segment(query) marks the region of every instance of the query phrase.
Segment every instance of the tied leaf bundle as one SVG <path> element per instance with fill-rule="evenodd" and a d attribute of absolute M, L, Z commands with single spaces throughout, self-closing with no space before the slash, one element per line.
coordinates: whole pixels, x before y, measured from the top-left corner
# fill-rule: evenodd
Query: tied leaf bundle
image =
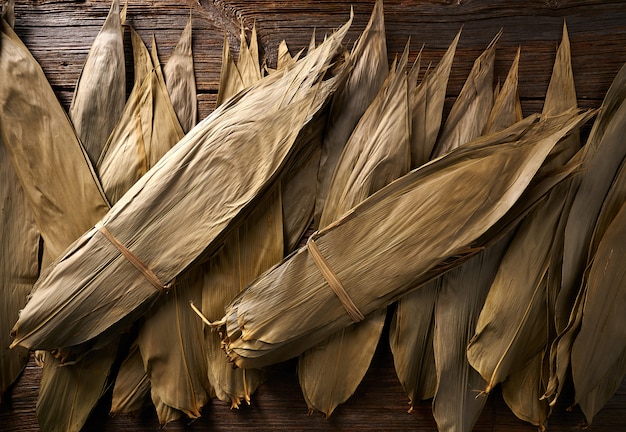
<path fill-rule="evenodd" d="M 293 143 L 299 131 L 321 109 L 343 79 L 344 66 L 338 66 L 337 75 L 328 77 L 326 73 L 349 26 L 350 21 L 285 74 L 268 76 L 256 85 L 232 98 L 195 127 L 121 198 L 99 224 L 75 242 L 38 283 L 37 287 L 14 328 L 14 345 L 20 344 L 32 348 L 54 349 L 75 346 L 100 336 L 107 340 L 143 313 L 160 294 L 168 291 L 175 276 L 195 261 L 215 252 L 225 234 L 233 228 L 241 214 L 249 210 L 252 202 L 276 179 L 287 158 L 294 152 Z M 100 307 L 93 311 L 89 304 L 93 292 L 98 293 Z M 189 228 L 181 231 L 181 220 L 187 221 Z M 246 128 L 236 128 L 243 120 L 248 124 Z M 233 164 L 235 154 L 241 158 L 240 163 Z M 97 289 L 101 283 L 114 289 Z M 167 235 L 168 226 L 176 235 Z M 81 332 L 72 331 L 79 324 Z M 257 109 L 262 100 L 264 110 Z M 66 289 L 56 290 L 57 284 Z M 176 247 L 184 242 L 185 248 Z"/>
<path fill-rule="evenodd" d="M 234 363 L 241 367 L 257 367 L 294 356 L 359 318 L 345 297 L 341 302 L 327 280 L 331 269 L 343 286 L 349 299 L 364 316 L 392 302 L 420 281 L 425 282 L 443 271 L 451 263 L 445 263 L 446 258 L 456 256 L 454 262 L 464 259 L 476 252 L 479 238 L 498 222 L 520 197 L 551 150 L 562 137 L 588 118 L 587 114 L 571 113 L 562 118 L 540 122 L 520 137 L 506 139 L 506 134 L 475 142 L 397 180 L 362 202 L 339 220 L 310 238 L 327 264 L 321 264 L 310 255 L 311 246 L 305 247 L 255 281 L 230 305 L 224 318 L 215 324 L 222 333 L 226 351 Z M 459 188 L 458 184 L 468 171 L 472 172 L 473 186 L 467 189 Z M 443 224 L 433 223 L 443 214 L 450 215 Z M 491 182 L 494 169 L 498 169 L 499 183 Z M 413 251 L 410 262 L 406 262 L 407 251 Z M 486 200 L 485 196 L 498 197 L 498 200 Z M 274 304 L 274 308 L 267 308 L 267 302 Z M 352 288 L 358 281 L 360 290 Z M 314 299 L 303 303 L 302 298 Z"/>

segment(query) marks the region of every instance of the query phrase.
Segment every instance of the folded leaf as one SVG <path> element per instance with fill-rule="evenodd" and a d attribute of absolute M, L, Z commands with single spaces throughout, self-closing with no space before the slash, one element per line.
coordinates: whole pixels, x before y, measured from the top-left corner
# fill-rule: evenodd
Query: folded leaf
<path fill-rule="evenodd" d="M 544 383 L 541 380 L 543 364 L 543 360 L 545 352 L 543 351 L 535 355 L 527 364 L 524 368 L 511 374 L 502 384 L 502 394 L 505 401 L 517 417 L 536 426 L 541 430 L 546 430 L 546 423 L 550 409 L 547 401 L 541 399 L 545 389 Z"/>
<path fill-rule="evenodd" d="M 624 367 L 613 369 L 626 348 L 626 339 L 623 310 L 626 304 L 626 296 L 624 287 L 625 273 L 623 264 L 626 254 L 624 247 L 624 237 L 626 233 L 626 205 L 623 205 L 604 233 L 590 264 L 589 276 L 586 280 L 586 292 L 580 329 L 572 345 L 571 358 L 572 375 L 576 392 L 576 402 L 580 400 L 602 383 L 606 375 L 611 373 L 615 389 L 622 382 L 624 375 Z M 592 418 L 587 417 L 590 423 Z"/>
<path fill-rule="evenodd" d="M 200 303 L 202 298 L 202 269 L 196 269 L 188 272 L 176 280 L 176 286 L 168 296 L 162 297 L 146 316 L 145 320 L 140 328 L 137 340 L 146 373 L 150 380 L 152 398 L 157 397 L 161 403 L 183 413 L 192 419 L 200 416 L 200 409 L 208 402 L 211 392 L 207 374 L 204 345 L 200 342 L 203 336 L 202 323 L 189 307 L 189 302 Z M 168 416 L 163 417 L 159 414 L 160 424 L 165 424 L 169 421 Z"/>
<path fill-rule="evenodd" d="M 171 103 L 156 54 L 156 47 L 153 42 L 153 55 L 149 54 L 139 35 L 131 28 L 131 35 L 135 57 L 136 81 L 121 118 L 107 141 L 97 165 L 102 184 L 110 201 L 115 202 L 142 176 L 176 143 L 182 138 L 184 134 Z"/>
<path fill-rule="evenodd" d="M 435 366 L 433 342 L 434 332 L 434 310 L 435 300 L 441 280 L 438 278 L 423 285 L 418 289 L 399 299 L 392 317 L 389 332 L 389 341 L 393 356 L 395 370 L 405 393 L 409 397 L 410 411 L 417 402 L 434 397 L 437 378 Z"/>
<path fill-rule="evenodd" d="M 496 132 L 506 128 L 522 119 L 521 103 L 519 98 L 518 89 L 518 74 L 520 54 L 519 48 L 510 69 L 504 84 L 498 94 L 494 99 L 494 103 L 485 126 L 484 133 Z"/>
<path fill-rule="evenodd" d="M 589 392 L 578 401 L 579 405 L 590 425 L 594 417 L 614 395 L 622 383 L 617 377 L 626 375 L 626 349 L 610 369 L 606 376 L 600 382 L 596 388 Z"/>
<path fill-rule="evenodd" d="M 219 107 L 225 101 L 245 88 L 239 71 L 230 52 L 230 49 L 227 37 L 225 35 L 223 44 L 222 57 L 220 79 L 218 90 L 218 94 L 216 102 L 216 106 Z"/>
<path fill-rule="evenodd" d="M 573 204 L 568 217 L 564 236 L 564 252 L 562 272 L 562 286 L 556 306 L 557 330 L 561 331 L 567 323 L 568 313 L 571 309 L 578 288 L 582 279 L 592 234 L 603 201 L 622 160 L 626 154 L 626 147 L 622 145 L 625 127 L 626 103 L 626 65 L 618 73 L 607 93 L 584 148 L 584 160 L 582 169 L 575 181 Z"/>

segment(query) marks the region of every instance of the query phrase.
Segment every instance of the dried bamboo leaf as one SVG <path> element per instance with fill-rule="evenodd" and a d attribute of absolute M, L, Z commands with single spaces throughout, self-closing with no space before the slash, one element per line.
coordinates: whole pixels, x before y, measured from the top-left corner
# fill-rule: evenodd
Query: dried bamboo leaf
<path fill-rule="evenodd" d="M 565 110 L 577 105 L 576 89 L 572 84 L 574 81 L 571 60 L 571 51 L 569 38 L 566 24 L 564 23 L 562 34 L 562 39 L 557 52 L 550 84 L 547 90 L 543 110 L 544 115 L 556 115 Z"/>
<path fill-rule="evenodd" d="M 164 403 L 153 390 L 151 394 L 153 404 L 156 410 L 157 416 L 162 427 L 164 427 L 169 423 L 177 420 L 182 417 L 183 413 L 175 409 Z"/>
<path fill-rule="evenodd" d="M 300 130 L 325 104 L 344 77 L 345 68 L 334 69 L 336 74 L 329 77 L 326 73 L 351 22 L 349 22 L 285 74 L 268 76 L 250 89 L 229 100 L 204 120 L 126 193 L 101 222 L 76 242 L 39 283 L 37 289 L 22 312 L 14 330 L 14 343 L 36 348 L 76 346 L 101 334 L 100 342 L 105 341 L 142 314 L 162 291 L 131 263 L 108 238 L 115 238 L 145 264 L 167 290 L 172 279 L 192 263 L 215 252 L 224 237 L 262 191 L 275 181 L 286 160 L 295 150 L 293 143 Z M 85 305 L 94 289 L 98 292 L 100 307 L 95 310 Z M 72 332 L 74 318 L 80 323 L 80 335 Z M 178 232 L 175 236 L 166 234 L 167 227 Z M 188 227 L 181 230 L 181 214 Z M 65 288 L 62 293 L 55 289 L 58 283 Z M 247 128 L 236 128 L 244 120 Z M 63 314 L 55 313 L 62 304 Z M 108 289 L 97 289 L 103 283 Z M 104 230 L 113 234 L 106 238 Z"/>
<path fill-rule="evenodd" d="M 487 397 L 477 397 L 477 392 L 485 386 L 485 382 L 478 372 L 471 368 L 466 355 L 467 346 L 476 326 L 480 311 L 509 242 L 509 238 L 505 238 L 441 277 L 441 282 L 435 302 L 434 333 L 433 341 L 434 347 L 434 359 L 436 367 L 437 386 L 433 402 L 433 414 L 440 431 L 472 431 L 486 401 Z"/>
<path fill-rule="evenodd" d="M 318 175 L 317 197 L 315 205 L 315 226 L 319 225 L 319 221 L 337 162 L 355 126 L 374 98 L 389 73 L 388 65 L 383 6 L 382 0 L 377 0 L 372 11 L 368 24 L 356 43 L 350 55 L 353 68 L 348 79 L 333 99 L 329 121 L 323 144 Z"/>
<path fill-rule="evenodd" d="M 578 401 L 579 405 L 590 425 L 594 417 L 615 394 L 622 382 L 615 377 L 626 375 L 626 350 L 624 350 L 621 355 L 610 369 L 605 378 L 601 380 L 597 387 L 590 391 Z"/>
<path fill-rule="evenodd" d="M 192 48 L 192 21 L 190 12 L 189 20 L 171 56 L 163 69 L 163 73 L 169 94 L 178 119 L 185 134 L 194 127 L 198 120 L 198 116 L 195 78 Z"/>
<path fill-rule="evenodd" d="M 158 57 L 155 37 L 153 34 L 152 41 L 151 57 L 153 68 L 153 73 L 151 76 L 153 97 L 152 106 L 152 130 L 149 135 L 150 139 L 149 141 L 144 138 L 143 142 L 146 149 L 146 153 L 148 165 L 148 169 L 152 168 L 162 157 L 167 152 L 185 135 L 175 112 L 167 90 L 163 73 Z"/>
<path fill-rule="evenodd" d="M 321 153 L 322 142 L 324 135 L 324 126 L 328 119 L 327 108 L 322 115 L 306 126 L 297 139 L 301 143 L 304 150 L 298 154 L 281 181 L 281 188 L 283 212 L 283 234 L 285 246 L 285 253 L 291 253 L 300 243 L 302 238 L 310 227 L 313 219 L 317 188 L 317 177 Z"/>
<path fill-rule="evenodd" d="M 604 239 L 607 230 L 618 214 L 626 201 L 626 164 L 622 161 L 621 165 L 602 204 L 590 243 L 588 262 L 591 263 L 600 243 Z"/>
<path fill-rule="evenodd" d="M 437 386 L 433 403 L 433 414 L 440 430 L 461 431 L 468 431 L 472 430 L 486 402 L 486 397 L 477 397 L 476 392 L 487 384 L 477 371 L 470 366 L 466 352 L 471 337 L 475 332 L 478 319 L 490 288 L 512 236 L 509 234 L 481 253 L 441 277 L 441 286 L 438 290 L 435 303 L 434 324 L 434 358 L 436 366 Z M 521 120 L 522 116 L 517 87 L 517 76 L 519 56 L 519 50 L 502 89 L 499 89 L 485 128 L 485 134 L 501 131 Z"/>
<path fill-rule="evenodd" d="M 606 95 L 587 142 L 583 149 L 583 166 L 581 174 L 573 180 L 568 198 L 571 202 L 567 220 L 563 222 L 563 257 L 561 278 L 554 277 L 556 283 L 560 282 L 560 289 L 557 294 L 553 294 L 555 327 L 560 336 L 552 343 L 550 358 L 551 374 L 545 396 L 554 406 L 562 390 L 569 366 L 572 343 L 579 329 L 583 313 L 582 306 L 586 291 L 581 278 L 588 259 L 593 256 L 592 244 L 594 227 L 598 226 L 598 219 L 603 204 L 624 154 L 620 144 L 622 135 L 623 119 L 626 114 L 626 66 L 620 70 Z"/>
<path fill-rule="evenodd" d="M 223 313 L 224 308 L 248 283 L 283 258 L 282 215 L 282 208 L 280 190 L 276 188 L 254 210 L 247 219 L 245 223 L 226 239 L 224 246 L 217 255 L 209 262 L 207 270 L 204 274 L 204 288 L 202 294 L 202 312 L 210 320 L 218 319 Z M 230 403 L 232 407 L 238 407 L 242 400 L 249 403 L 251 394 L 257 389 L 264 379 L 263 371 L 256 369 L 233 369 L 223 355 L 218 334 L 207 329 L 204 337 L 206 342 L 209 379 L 215 389 L 218 398 Z"/>
<path fill-rule="evenodd" d="M 52 260 L 85 230 L 108 211 L 108 203 L 93 171 L 87 155 L 78 140 L 67 116 L 59 104 L 41 69 L 15 34 L 3 22 L 2 51 L 0 55 L 0 68 L 2 75 L 12 77 L 0 83 L 0 98 L 11 97 L 11 104 L 2 103 L 3 107 L 11 108 L 0 113 L 0 128 L 3 142 L 11 144 L 11 156 L 45 242 L 44 262 Z M 96 352 L 83 358 L 75 365 L 57 367 L 60 361 L 47 353 L 44 365 L 44 376 L 37 405 L 37 414 L 43 431 L 61 428 L 66 431 L 79 430 L 102 393 L 113 355 L 103 355 Z M 89 380 L 83 379 L 87 368 L 93 373 Z M 42 122 L 35 120 L 43 115 L 50 121 Z"/>
<path fill-rule="evenodd" d="M 231 54 L 227 37 L 225 35 L 223 47 L 220 80 L 218 91 L 216 103 L 217 108 L 225 101 L 245 88 L 243 80 Z"/>
<path fill-rule="evenodd" d="M 109 136 L 120 118 L 124 109 L 126 94 L 125 60 L 123 42 L 123 30 L 120 19 L 119 6 L 119 0 L 113 0 L 110 11 L 102 28 L 92 44 L 77 84 L 75 90 L 69 113 L 77 135 L 81 141 L 92 163 L 96 163 Z"/>
<path fill-rule="evenodd" d="M 567 325 L 558 335 L 556 339 L 552 342 L 550 349 L 550 374 L 545 393 L 542 398 L 547 399 L 552 407 L 555 405 L 562 391 L 570 365 L 570 360 L 571 348 L 581 323 L 583 310 L 582 306 L 586 292 L 584 289 L 580 289 L 572 307 Z"/>
<path fill-rule="evenodd" d="M 564 23 L 562 41 L 558 48 L 551 80 L 546 95 L 543 111 L 544 116 L 550 115 L 564 111 L 577 105 L 577 101 L 571 62 L 571 51 L 567 29 Z M 561 217 L 555 233 L 548 272 L 548 307 L 554 324 L 550 324 L 550 341 L 554 340 L 556 332 L 565 326 L 569 311 L 556 311 L 557 298 L 561 287 L 561 281 L 565 227 L 574 197 L 573 193 L 568 190 Z M 560 165 L 573 156 L 580 148 L 580 139 L 579 134 L 574 133 L 561 143 L 560 153 L 554 155 L 552 164 L 547 164 L 546 168 Z M 576 184 L 570 181 L 569 189 L 574 188 Z"/>
<path fill-rule="evenodd" d="M 408 85 L 409 89 L 413 89 L 417 85 L 421 68 L 421 57 L 424 46 L 423 44 L 415 59 L 413 64 L 408 72 L 407 77 Z M 426 79 L 428 74 L 428 70 L 423 78 Z"/>
<path fill-rule="evenodd" d="M 571 49 L 566 25 L 564 24 L 562 36 L 562 40 L 557 51 L 550 83 L 548 87 L 542 112 L 543 116 L 557 115 L 562 112 L 578 106 L 571 60 Z M 562 165 L 568 161 L 581 148 L 579 133 L 574 133 L 556 147 L 550 163 L 546 164 L 545 169 L 551 169 Z"/>
<path fill-rule="evenodd" d="M 170 294 L 159 299 L 158 303 L 151 309 L 139 331 L 137 340 L 144 364 L 144 369 L 150 380 L 153 399 L 157 396 L 162 403 L 192 418 L 200 417 L 200 410 L 208 401 L 211 394 L 211 388 L 208 380 L 203 343 L 198 343 L 203 337 L 202 323 L 189 307 L 189 302 L 200 303 L 202 298 L 202 269 L 196 269 L 188 272 L 176 280 L 176 285 Z"/>
<path fill-rule="evenodd" d="M 111 407 L 111 414 L 136 412 L 146 405 L 147 399 L 150 394 L 150 381 L 144 369 L 143 360 L 136 340 L 131 347 L 127 356 L 122 363 L 116 377 L 113 391 Z"/>
<path fill-rule="evenodd" d="M 511 374 L 502 384 L 502 394 L 505 401 L 509 407 L 517 417 L 538 427 L 542 431 L 546 430 L 546 422 L 549 414 L 550 408 L 547 401 L 540 399 L 545 390 L 544 384 L 541 379 L 543 364 L 544 350 L 535 355 L 527 364 L 524 368 Z"/>
<path fill-rule="evenodd" d="M 29 351 L 22 348 L 10 350 L 10 328 L 17 319 L 20 310 L 24 305 L 35 281 L 39 275 L 39 233 L 31 210 L 14 168 L 3 143 L 0 138 L 0 215 L 0 284 L 0 404 L 6 391 L 22 372 L 29 358 Z"/>
<path fill-rule="evenodd" d="M 44 364 L 36 410 L 37 418 L 42 431 L 58 432 L 77 431 L 81 430 L 93 408 L 105 391 L 109 372 L 116 355 L 117 344 L 111 344 L 105 348 L 91 351 L 83 356 L 78 363 L 65 365 L 46 351 L 44 357 Z"/>
<path fill-rule="evenodd" d="M 553 255 L 554 235 L 561 220 L 567 196 L 569 184 L 562 184 L 553 190 L 548 197 L 533 210 L 521 224 L 502 263 L 481 314 L 475 335 L 468 348 L 468 360 L 488 382 L 486 389 L 487 393 L 499 382 L 514 374 L 519 374 L 514 380 L 528 380 L 532 382 L 541 382 L 541 376 L 530 377 L 531 372 L 539 373 L 540 368 L 522 370 L 525 364 L 547 349 L 549 326 L 546 291 L 547 273 Z M 561 88 L 563 92 L 550 91 L 544 109 L 544 117 L 573 108 L 569 103 L 576 105 L 576 98 L 569 100 L 567 96 L 574 87 L 571 75 L 560 72 L 571 67 L 568 43 L 566 37 L 559 48 L 550 85 L 550 89 Z M 536 400 L 529 401 L 521 396 L 515 397 L 513 388 L 509 388 L 509 405 L 516 414 L 531 411 L 529 406 L 536 408 L 535 413 L 545 412 L 545 404 Z M 562 153 L 548 163 L 553 167 L 565 161 L 563 157 L 570 158 L 578 145 L 577 139 L 571 136 L 557 146 Z M 534 424 L 546 421 L 538 414 L 533 419 Z M 503 330 L 502 322 L 510 323 Z"/>
<path fill-rule="evenodd" d="M 294 59 L 291 55 L 285 40 L 282 40 L 278 46 L 277 65 L 277 70 L 281 70 L 289 67 L 294 64 L 297 59 L 297 55 Z"/>
<path fill-rule="evenodd" d="M 402 61 L 398 62 L 397 70 L 393 70 L 381 87 L 378 93 L 355 127 L 341 154 L 331 181 L 328 194 L 320 220 L 320 226 L 325 227 L 338 219 L 343 214 L 372 194 L 395 179 L 407 173 L 410 167 L 409 126 L 409 117 L 406 74 L 404 72 L 408 56 L 408 45 L 406 45 Z"/>
<path fill-rule="evenodd" d="M 327 226 L 364 199 L 408 171 L 410 167 L 409 116 L 407 78 L 405 72 L 409 46 L 408 43 L 396 69 L 392 71 L 372 103 L 355 128 L 338 161 L 320 221 L 321 226 Z M 310 410 L 318 410 L 329 416 L 338 405 L 346 401 L 354 392 L 368 369 L 377 346 L 386 316 L 386 311 L 382 310 L 371 315 L 362 323 L 343 329 L 301 355 L 299 359 L 298 370 L 300 385 Z M 351 359 L 347 363 L 341 359 Z"/>
<path fill-rule="evenodd" d="M 624 261 L 626 254 L 624 247 L 624 240 L 626 233 L 626 205 L 622 205 L 599 242 L 598 247 L 590 261 L 589 275 L 585 278 L 586 292 L 580 329 L 574 340 L 571 351 L 571 366 L 577 402 L 601 384 L 607 374 L 612 374 L 613 386 L 622 382 L 624 375 L 624 368 L 611 369 L 617 362 L 626 348 L 626 339 L 623 310 L 626 305 L 626 297 L 624 287 Z"/>
<path fill-rule="evenodd" d="M 433 414 L 440 430 L 472 430 L 486 401 L 486 397 L 477 397 L 476 392 L 486 384 L 478 372 L 471 367 L 466 354 L 466 349 L 472 335 L 475 331 L 479 315 L 511 237 L 510 234 L 497 243 L 462 265 L 441 277 L 442 281 L 436 297 L 435 306 L 434 358 L 437 371 L 437 386 L 433 403 Z M 485 128 L 485 133 L 501 131 L 521 120 L 522 116 L 517 89 L 517 75 L 519 52 L 512 65 L 504 85 L 498 92 Z"/>
<path fill-rule="evenodd" d="M 587 119 L 588 115 L 569 114 L 557 119 L 543 121 L 517 141 L 500 141 L 507 133 L 494 134 L 467 145 L 397 180 L 365 200 L 342 218 L 312 238 L 321 254 L 342 283 L 362 314 L 366 315 L 392 302 L 409 289 L 436 276 L 447 257 L 467 257 L 476 251 L 470 245 L 505 214 L 526 188 L 534 172 L 539 168 L 551 149 L 567 132 Z M 257 367 L 296 355 L 334 332 L 350 324 L 351 319 L 309 255 L 309 247 L 304 247 L 250 285 L 228 308 L 225 317 L 215 325 L 220 327 L 228 356 L 240 367 Z M 458 188 L 469 172 L 474 180 L 471 188 Z M 442 224 L 440 214 L 453 215 Z M 407 256 L 407 251 L 411 251 L 410 263 L 400 258 Z M 270 308 L 264 306 L 267 300 L 274 305 Z M 356 284 L 360 286 L 359 290 L 349 289 Z"/>
<path fill-rule="evenodd" d="M 0 74 L 3 78 L 0 83 L 0 128 L 1 138 L 8 151 L 45 242 L 48 260 L 61 254 L 70 243 L 81 235 L 97 220 L 106 213 L 109 207 L 107 200 L 88 161 L 88 157 L 80 144 L 68 119 L 38 64 L 8 25 L 3 23 L 0 59 Z M 50 120 L 46 122 L 39 121 L 42 116 Z"/>
<path fill-rule="evenodd" d="M 426 75 L 421 83 L 411 91 L 410 99 L 411 103 L 412 128 L 411 135 L 411 164 L 414 169 L 429 161 L 440 129 L 448 80 L 457 45 L 462 31 L 459 31 L 434 71 Z"/>
<path fill-rule="evenodd" d="M 436 385 L 436 374 L 433 345 L 434 329 L 433 323 L 435 298 L 441 280 L 437 278 L 403 297 L 398 301 L 393 315 L 389 331 L 389 341 L 393 355 L 395 371 L 405 392 L 409 398 L 410 412 L 417 401 L 431 398 L 435 395 Z"/>
<path fill-rule="evenodd" d="M 552 237 L 562 210 L 562 196 L 554 194 L 548 200 L 548 204 L 535 208 L 522 223 L 518 229 L 503 259 L 479 317 L 476 327 L 476 331 L 467 349 L 467 356 L 470 363 L 482 376 L 487 381 L 486 392 L 490 392 L 496 384 L 501 382 L 512 373 L 520 370 L 545 346 L 547 333 L 545 280 Z"/>
<path fill-rule="evenodd" d="M 135 70 L 140 71 L 135 77 L 142 81 L 136 81 L 121 118 L 109 138 L 98 162 L 98 171 L 103 185 L 111 202 L 115 202 L 142 176 L 176 143 L 182 138 L 184 134 L 173 108 L 161 73 L 156 52 L 150 55 L 138 34 L 131 28 L 131 35 L 135 57 Z M 149 61 L 150 69 L 145 69 Z M 147 72 L 144 78 L 143 70 Z M 156 49 L 153 43 L 153 51 Z"/>
<path fill-rule="evenodd" d="M 237 68 L 241 76 L 244 88 L 251 86 L 262 78 L 258 52 L 258 44 L 256 30 L 256 26 L 253 25 L 249 44 L 246 42 L 245 31 L 242 21 L 241 25 L 240 44 L 240 49 L 237 64 Z"/>
<path fill-rule="evenodd" d="M 603 201 L 622 160 L 626 154 L 626 147 L 622 145 L 626 116 L 626 65 L 618 73 L 606 95 L 585 146 L 583 168 L 580 175 L 576 177 L 575 186 L 572 191 L 575 195 L 566 225 L 564 237 L 564 253 L 562 271 L 562 287 L 557 300 L 556 310 L 557 330 L 561 331 L 567 322 L 573 299 L 576 295 L 575 289 L 579 287 L 588 254 L 589 245 L 594 227 Z"/>
<path fill-rule="evenodd" d="M 486 125 L 484 133 L 496 132 L 502 130 L 519 121 L 523 118 L 521 106 L 518 91 L 518 69 L 521 49 L 518 47 L 518 51 L 502 88 L 494 98 L 494 103 Z"/>
<path fill-rule="evenodd" d="M 487 48 L 475 61 L 471 71 L 448 116 L 435 145 L 433 156 L 439 156 L 448 152 L 481 134 L 487 121 L 493 105 L 493 71 L 495 59 L 495 45 L 501 34 L 500 31 L 494 38 Z"/>

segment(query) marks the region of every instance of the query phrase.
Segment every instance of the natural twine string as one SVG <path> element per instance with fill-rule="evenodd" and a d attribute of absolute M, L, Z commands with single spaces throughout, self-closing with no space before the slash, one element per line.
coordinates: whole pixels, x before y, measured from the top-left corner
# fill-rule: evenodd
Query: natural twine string
<path fill-rule="evenodd" d="M 307 242 L 307 247 L 314 262 L 329 285 L 341 302 L 353 322 L 357 323 L 365 319 L 364 315 L 363 315 L 354 303 L 346 291 L 343 285 L 337 276 L 321 253 L 312 236 L 311 236 Z"/>
<path fill-rule="evenodd" d="M 170 288 L 172 284 L 163 284 L 152 270 L 146 265 L 135 255 L 129 250 L 114 236 L 110 232 L 104 225 L 99 224 L 96 227 L 122 254 L 133 266 L 137 268 L 154 287 L 163 292 L 167 292 Z"/>

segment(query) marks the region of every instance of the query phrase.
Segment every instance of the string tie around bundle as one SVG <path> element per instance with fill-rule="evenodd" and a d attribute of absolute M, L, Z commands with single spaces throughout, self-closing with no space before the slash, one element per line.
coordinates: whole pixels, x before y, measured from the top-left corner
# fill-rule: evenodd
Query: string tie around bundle
<path fill-rule="evenodd" d="M 364 316 L 351 299 L 338 277 L 320 251 L 312 235 L 306 243 L 309 253 L 320 272 L 340 301 L 353 322 L 357 323 L 364 320 Z"/>
<path fill-rule="evenodd" d="M 165 284 L 161 282 L 154 272 L 133 253 L 127 248 L 102 224 L 97 224 L 96 227 L 110 243 L 114 245 L 131 264 L 138 269 L 153 286 L 160 291 L 166 293 L 168 292 L 172 285 L 171 283 Z"/>

